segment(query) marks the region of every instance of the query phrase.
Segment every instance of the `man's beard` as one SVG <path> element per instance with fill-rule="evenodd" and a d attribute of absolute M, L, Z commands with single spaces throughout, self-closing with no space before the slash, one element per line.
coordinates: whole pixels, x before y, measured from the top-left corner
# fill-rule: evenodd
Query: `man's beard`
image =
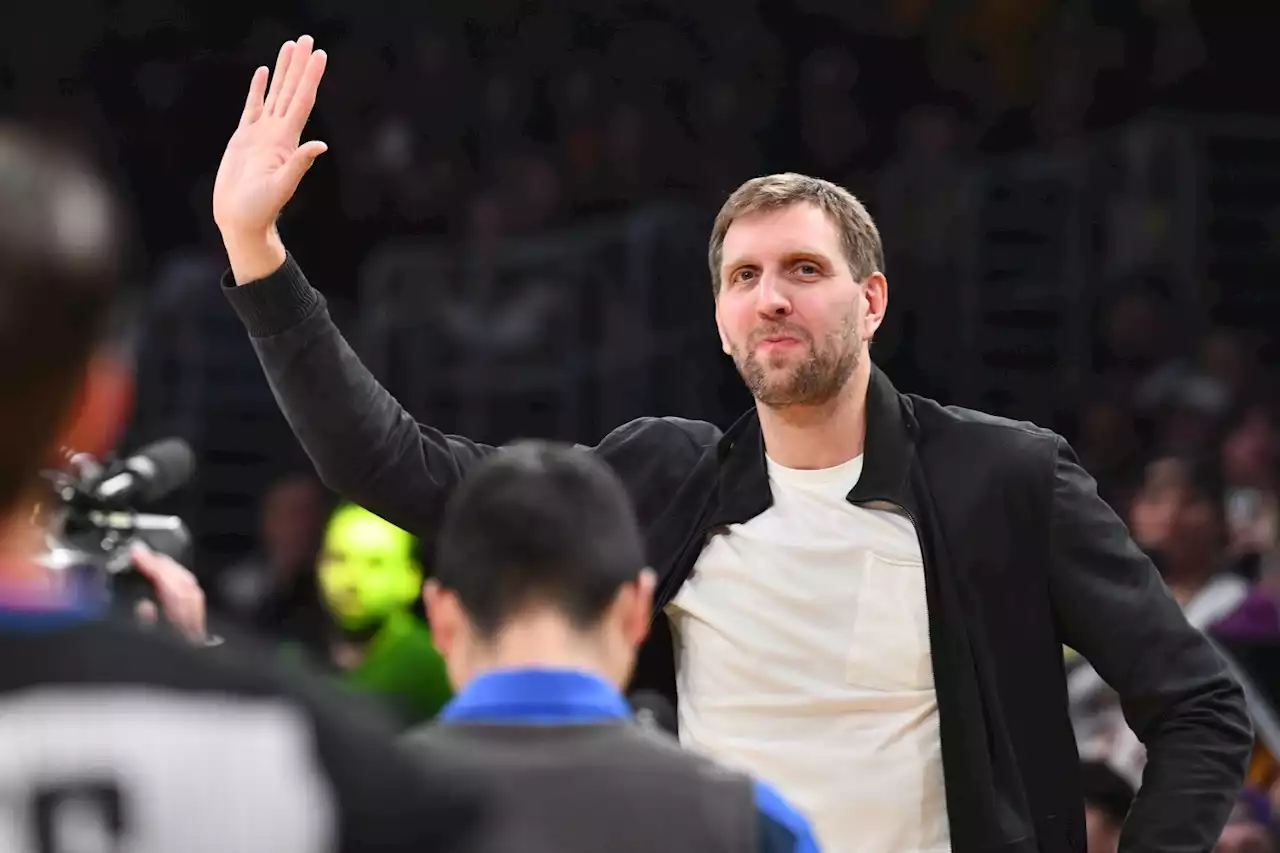
<path fill-rule="evenodd" d="M 847 324 L 823 338 L 823 345 L 819 347 L 807 333 L 791 327 L 772 327 L 758 330 L 749 337 L 747 347 L 733 346 L 732 356 L 740 374 L 754 397 L 761 403 L 772 408 L 802 405 L 819 405 L 834 399 L 841 391 L 858 366 L 861 352 L 861 340 L 854 324 Z M 759 342 L 767 337 L 781 334 L 797 337 L 808 349 L 807 355 L 782 372 L 770 370 L 764 362 L 758 349 Z"/>

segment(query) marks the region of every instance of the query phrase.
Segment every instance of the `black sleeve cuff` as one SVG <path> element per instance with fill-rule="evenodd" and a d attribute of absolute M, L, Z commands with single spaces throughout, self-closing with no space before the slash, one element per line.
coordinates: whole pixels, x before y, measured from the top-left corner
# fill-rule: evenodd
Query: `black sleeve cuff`
<path fill-rule="evenodd" d="M 225 272 L 222 281 L 223 291 L 246 327 L 251 337 L 264 338 L 280 334 L 311 316 L 317 308 L 324 304 L 323 296 L 310 285 L 292 255 L 288 255 L 281 267 L 267 277 L 237 286 L 230 271 Z"/>

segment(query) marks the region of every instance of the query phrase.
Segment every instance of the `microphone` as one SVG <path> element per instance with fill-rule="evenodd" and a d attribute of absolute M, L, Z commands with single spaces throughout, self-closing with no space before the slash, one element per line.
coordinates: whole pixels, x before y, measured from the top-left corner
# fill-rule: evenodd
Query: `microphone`
<path fill-rule="evenodd" d="M 146 501 L 156 500 L 183 485 L 192 477 L 195 467 L 195 456 L 188 443 L 178 438 L 166 438 L 153 443 L 108 469 L 105 476 L 93 487 L 93 496 L 104 503 L 126 505 L 137 500 Z"/>
<path fill-rule="evenodd" d="M 635 693 L 630 699 L 635 718 L 640 726 L 655 731 L 659 731 L 675 737 L 678 732 L 677 714 L 674 705 L 661 694 L 654 691 L 644 690 Z"/>

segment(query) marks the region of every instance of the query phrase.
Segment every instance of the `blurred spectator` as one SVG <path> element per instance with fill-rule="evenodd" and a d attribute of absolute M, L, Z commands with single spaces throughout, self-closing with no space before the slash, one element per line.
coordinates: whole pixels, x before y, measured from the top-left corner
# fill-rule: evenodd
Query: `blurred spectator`
<path fill-rule="evenodd" d="M 1277 427 L 1274 416 L 1266 405 L 1254 405 L 1247 408 L 1229 429 L 1222 447 L 1223 470 L 1228 490 L 1226 496 L 1226 516 L 1230 540 L 1230 551 L 1234 556 L 1258 558 L 1275 548 L 1277 536 L 1277 505 L 1276 482 L 1277 466 L 1280 462 Z"/>
<path fill-rule="evenodd" d="M 1145 480 L 1131 507 L 1130 525 L 1135 541 L 1152 555 L 1171 590 L 1193 621 L 1206 626 L 1227 614 L 1220 610 L 1228 601 L 1233 609 L 1243 592 L 1237 576 L 1219 574 L 1226 565 L 1226 536 L 1222 485 L 1215 463 L 1169 455 L 1148 464 Z"/>
<path fill-rule="evenodd" d="M 832 48 L 822 48 L 812 53 L 804 60 L 800 73 L 799 108 L 802 140 L 813 164 L 812 172 L 838 182 L 848 182 L 868 142 L 868 129 L 859 109 L 855 89 L 860 73 L 858 62 L 850 51 Z"/>
<path fill-rule="evenodd" d="M 293 474 L 280 478 L 270 486 L 262 498 L 258 547 L 250 556 L 225 568 L 217 577 L 214 588 L 216 599 L 229 614 L 278 639 L 289 636 L 314 640 L 317 622 L 323 623 L 323 615 L 316 590 L 314 563 L 320 545 L 325 515 L 325 491 L 311 474 Z"/>
<path fill-rule="evenodd" d="M 1079 435 L 1074 443 L 1083 465 L 1098 481 L 1100 494 L 1114 507 L 1122 509 L 1129 504 L 1130 492 L 1141 478 L 1143 447 L 1131 413 L 1119 395 L 1104 395 L 1095 399 L 1083 408 L 1079 426 Z"/>
<path fill-rule="evenodd" d="M 1246 580 L 1226 569 L 1222 485 L 1214 464 L 1177 456 L 1165 456 L 1148 464 L 1143 485 L 1133 500 L 1129 515 L 1130 529 L 1135 542 L 1149 553 L 1191 625 L 1206 631 L 1235 611 L 1245 601 L 1249 588 Z M 1088 663 L 1075 658 L 1068 679 L 1073 721 L 1083 755 L 1106 762 L 1136 785 L 1145 762 L 1145 749 L 1126 723 L 1116 695 Z"/>
<path fill-rule="evenodd" d="M 423 582 L 423 570 L 417 558 L 417 542 L 411 535 L 358 506 L 343 505 L 330 517 L 317 567 L 318 582 L 331 625 L 319 657 L 301 643 L 289 643 L 286 653 L 308 659 L 339 674 L 344 684 L 383 702 L 396 721 L 406 726 L 432 719 L 452 695 L 444 663 L 434 644 L 429 627 L 414 614 Z"/>
<path fill-rule="evenodd" d="M 1162 294 L 1160 284 L 1142 280 L 1124 281 L 1107 289 L 1107 301 L 1101 307 L 1101 316 L 1097 331 L 1097 350 L 1094 360 L 1097 369 L 1110 378 L 1134 388 L 1166 362 L 1172 338 L 1167 297 Z"/>
<path fill-rule="evenodd" d="M 972 176 L 966 169 L 967 144 L 958 114 L 946 105 L 934 104 L 909 109 L 900 122 L 896 153 L 876 182 L 875 212 L 885 244 L 886 261 L 892 281 L 906 284 L 894 289 L 895 307 L 880 334 L 914 323 L 917 334 L 912 344 L 923 370 L 936 382 L 948 376 L 962 351 L 963 305 L 960 289 L 952 285 L 964 272 L 977 225 Z"/>
<path fill-rule="evenodd" d="M 1081 766 L 1082 784 L 1085 799 L 1086 853 L 1117 853 L 1120 836 L 1124 822 L 1132 804 L 1136 791 L 1133 785 L 1102 761 L 1084 761 Z"/>
<path fill-rule="evenodd" d="M 1212 330 L 1202 340 L 1199 350 L 1199 365 L 1202 372 L 1223 386 L 1227 391 L 1233 403 L 1239 403 L 1250 388 L 1257 381 L 1256 370 L 1256 347 L 1251 346 L 1234 330 L 1219 327 Z"/>
<path fill-rule="evenodd" d="M 1275 826 L 1265 796 L 1246 792 L 1232 814 L 1213 853 L 1274 853 L 1276 846 Z"/>
<path fill-rule="evenodd" d="M 760 170 L 763 158 L 764 133 L 776 114 L 777 102 L 770 98 L 770 90 L 759 92 L 752 89 L 750 81 L 734 63 L 720 62 L 700 72 L 694 81 L 689 103 L 690 123 L 703 167 L 702 186 L 706 197 L 723 198 L 740 183 L 743 175 L 754 174 Z"/>

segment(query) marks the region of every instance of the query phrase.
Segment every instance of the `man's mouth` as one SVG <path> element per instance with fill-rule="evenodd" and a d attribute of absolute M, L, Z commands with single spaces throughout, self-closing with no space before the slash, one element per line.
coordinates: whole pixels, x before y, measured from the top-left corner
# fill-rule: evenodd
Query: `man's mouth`
<path fill-rule="evenodd" d="M 799 345 L 801 342 L 800 338 L 788 335 L 771 335 L 761 339 L 756 346 L 761 349 L 781 349 Z"/>

